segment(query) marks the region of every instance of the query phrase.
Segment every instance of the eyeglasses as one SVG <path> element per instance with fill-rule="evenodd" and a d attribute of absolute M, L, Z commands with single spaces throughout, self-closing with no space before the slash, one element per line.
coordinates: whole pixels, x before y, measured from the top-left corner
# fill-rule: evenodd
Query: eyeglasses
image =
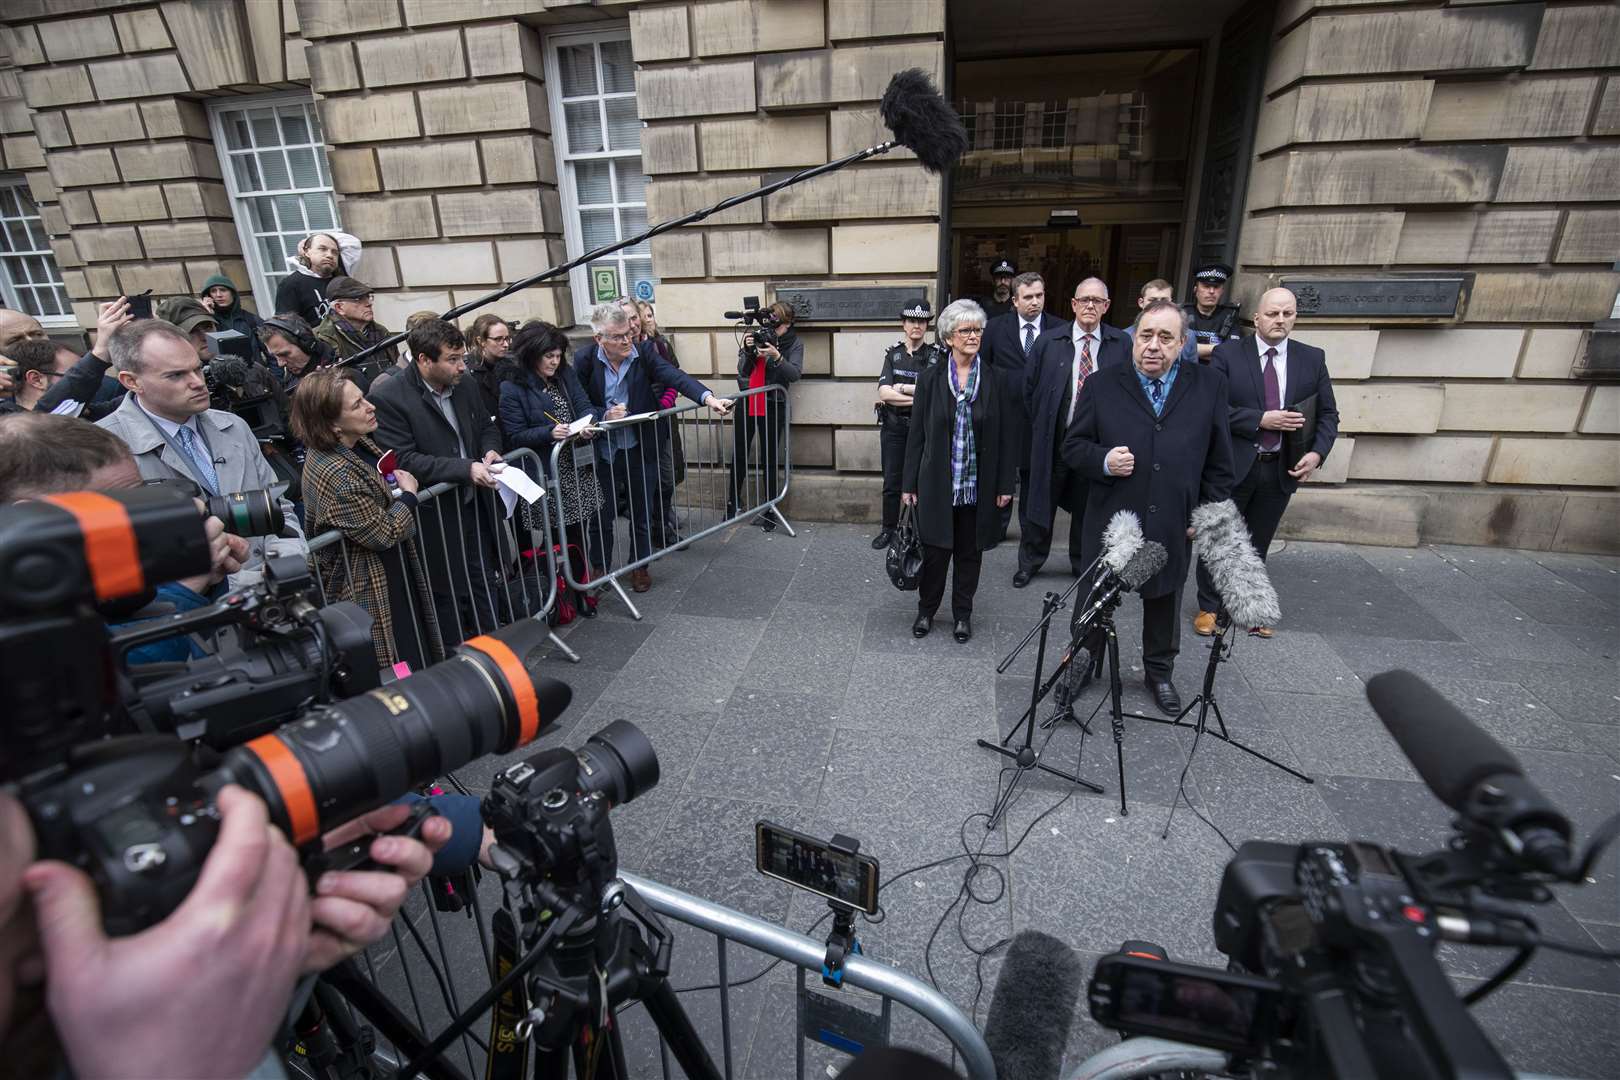
<path fill-rule="evenodd" d="M 1109 304 L 1109 298 L 1105 297 L 1086 296 L 1084 297 L 1074 297 L 1075 303 L 1088 307 L 1099 307 Z"/>
<path fill-rule="evenodd" d="M 964 328 L 957 329 L 954 333 L 960 336 L 965 336 L 982 337 L 984 330 L 982 327 L 972 328 Z"/>
<path fill-rule="evenodd" d="M 629 333 L 620 333 L 618 334 L 599 334 L 598 336 L 601 341 L 609 343 L 626 343 L 632 340 L 632 335 Z"/>

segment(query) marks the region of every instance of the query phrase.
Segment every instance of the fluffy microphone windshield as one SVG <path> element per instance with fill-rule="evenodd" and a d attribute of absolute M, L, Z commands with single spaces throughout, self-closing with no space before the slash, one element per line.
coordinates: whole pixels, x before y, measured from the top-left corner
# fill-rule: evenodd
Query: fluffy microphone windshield
<path fill-rule="evenodd" d="M 1149 540 L 1143 542 L 1138 550 L 1119 573 L 1119 577 L 1127 589 L 1135 590 L 1140 588 L 1165 568 L 1168 562 L 1168 553 L 1163 545 L 1155 541 Z"/>
<path fill-rule="evenodd" d="M 1248 528 L 1231 499 L 1197 506 L 1191 516 L 1191 525 L 1195 532 L 1193 544 L 1195 555 L 1203 561 L 1233 623 L 1239 627 L 1274 626 L 1280 619 L 1279 600 L 1265 568 L 1254 548 Z"/>
<path fill-rule="evenodd" d="M 924 167 L 938 174 L 954 164 L 968 148 L 968 137 L 960 119 L 923 70 L 912 68 L 897 73 L 892 77 L 879 105 L 881 117 L 894 134 L 897 141 L 914 152 Z"/>
<path fill-rule="evenodd" d="M 1115 513 L 1109 521 L 1103 533 L 1101 561 L 1108 570 L 1118 576 L 1122 573 L 1143 543 L 1143 535 L 1138 517 L 1130 511 L 1122 510 Z"/>
<path fill-rule="evenodd" d="M 983 1036 L 1002 1080 L 1057 1080 L 1062 1070 L 1063 1056 L 1084 979 L 1084 965 L 1073 949 L 1063 942 L 1039 931 L 1023 930 L 1016 935 L 1008 948 L 989 1008 Z"/>

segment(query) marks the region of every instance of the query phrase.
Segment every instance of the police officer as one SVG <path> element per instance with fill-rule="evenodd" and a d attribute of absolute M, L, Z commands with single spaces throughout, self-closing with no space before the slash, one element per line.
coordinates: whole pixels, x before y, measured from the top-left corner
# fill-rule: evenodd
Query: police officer
<path fill-rule="evenodd" d="M 985 311 L 987 321 L 999 315 L 1005 314 L 1013 310 L 1013 281 L 1018 273 L 1016 266 L 1004 258 L 997 262 L 991 270 L 991 274 L 994 285 L 992 295 L 978 299 L 979 304 Z"/>
<path fill-rule="evenodd" d="M 903 337 L 886 350 L 878 388 L 879 402 L 875 408 L 880 429 L 880 443 L 883 478 L 882 529 L 872 542 L 872 548 L 880 550 L 889 546 L 899 519 L 901 486 L 915 387 L 921 373 L 946 355 L 938 345 L 926 343 L 924 339 L 932 315 L 928 300 L 920 298 L 908 302 L 901 312 Z"/>
<path fill-rule="evenodd" d="M 1209 263 L 1200 267 L 1194 274 L 1194 303 L 1182 305 L 1188 320 L 1188 332 L 1196 342 L 1199 362 L 1208 365 L 1210 355 L 1221 342 L 1241 340 L 1238 322 L 1239 310 L 1235 303 L 1222 303 L 1226 286 L 1234 271 L 1230 266 L 1220 263 Z"/>

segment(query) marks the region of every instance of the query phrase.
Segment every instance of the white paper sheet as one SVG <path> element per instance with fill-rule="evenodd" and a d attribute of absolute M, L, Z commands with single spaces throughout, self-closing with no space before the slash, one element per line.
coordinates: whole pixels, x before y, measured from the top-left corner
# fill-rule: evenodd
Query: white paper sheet
<path fill-rule="evenodd" d="M 567 431 L 570 436 L 577 435 L 593 424 L 594 418 L 594 414 L 586 414 L 586 415 L 574 421 L 568 425 Z"/>
<path fill-rule="evenodd" d="M 544 496 L 545 490 L 520 468 L 504 468 L 493 473 L 499 485 L 498 491 L 505 509 L 505 516 L 510 519 L 520 497 L 527 503 L 532 504 Z"/>

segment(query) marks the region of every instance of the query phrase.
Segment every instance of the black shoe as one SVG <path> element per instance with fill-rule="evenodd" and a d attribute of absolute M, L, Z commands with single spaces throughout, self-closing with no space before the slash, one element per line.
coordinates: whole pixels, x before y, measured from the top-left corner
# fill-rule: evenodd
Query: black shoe
<path fill-rule="evenodd" d="M 1172 682 L 1168 680 L 1157 680 L 1149 674 L 1145 681 L 1147 687 L 1154 698 L 1158 708 L 1168 715 L 1174 716 L 1179 715 L 1182 709 L 1182 702 Z"/>
<path fill-rule="evenodd" d="M 776 521 L 771 517 L 766 514 L 760 514 L 753 519 L 751 523 L 770 533 L 776 529 Z"/>
<path fill-rule="evenodd" d="M 871 541 L 871 547 L 875 550 L 882 550 L 887 548 L 893 540 L 894 530 L 889 528 L 885 528 Z"/>
<path fill-rule="evenodd" d="M 919 614 L 911 627 L 914 637 L 921 638 L 927 636 L 931 629 L 932 621 L 932 616 Z"/>
<path fill-rule="evenodd" d="M 1034 571 L 1028 569 L 1020 568 L 1015 574 L 1012 580 L 1013 587 L 1021 589 L 1027 586 L 1032 579 Z"/>
<path fill-rule="evenodd" d="M 955 620 L 954 624 L 953 633 L 955 640 L 959 643 L 965 644 L 972 638 L 972 632 L 970 619 L 964 618 Z"/>

